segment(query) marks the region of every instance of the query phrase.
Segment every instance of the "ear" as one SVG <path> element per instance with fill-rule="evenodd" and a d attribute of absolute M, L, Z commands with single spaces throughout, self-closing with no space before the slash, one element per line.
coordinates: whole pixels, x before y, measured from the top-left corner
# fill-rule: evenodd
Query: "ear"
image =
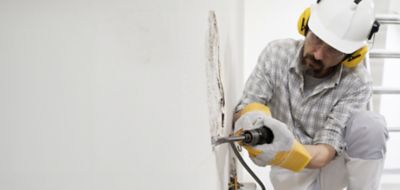
<path fill-rule="evenodd" d="M 345 67 L 349 68 L 353 68 L 357 67 L 358 64 L 364 59 L 367 52 L 368 52 L 368 48 L 369 47 L 365 46 L 350 54 L 345 57 L 346 58 L 342 61 L 342 65 L 343 63 Z"/>
<path fill-rule="evenodd" d="M 301 35 L 305 36 L 308 30 L 308 21 L 310 17 L 311 12 L 311 8 L 309 7 L 310 8 L 306 8 L 300 16 L 298 20 L 298 31 Z"/>

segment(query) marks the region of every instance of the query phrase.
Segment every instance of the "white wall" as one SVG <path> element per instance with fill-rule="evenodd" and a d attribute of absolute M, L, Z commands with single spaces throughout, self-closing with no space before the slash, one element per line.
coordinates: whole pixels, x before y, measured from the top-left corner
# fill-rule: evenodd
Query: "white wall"
<path fill-rule="evenodd" d="M 14 190 L 95 189 L 226 189 L 228 175 L 227 154 L 216 154 L 211 149 L 208 118 L 205 71 L 208 10 L 215 10 L 218 18 L 221 40 L 221 56 L 227 103 L 226 107 L 228 127 L 232 109 L 238 98 L 242 79 L 241 69 L 243 57 L 243 4 L 241 0 L 206 1 L 202 0 L 142 1 L 107 0 L 72 0 L 68 1 L 56 0 L 22 0 L 16 1 L 2 0 L 0 7 L 0 189 Z M 215 151 L 227 151 L 226 147 L 221 147 Z"/>
<path fill-rule="evenodd" d="M 284 0 L 277 1 L 273 0 L 254 0 L 245 2 L 245 71 L 244 69 L 246 79 L 253 69 L 261 52 L 270 41 L 285 38 L 291 38 L 298 39 L 303 37 L 297 32 L 297 22 L 300 15 L 304 10 L 306 8 L 316 1 L 314 0 L 306 0 L 302 1 Z"/>

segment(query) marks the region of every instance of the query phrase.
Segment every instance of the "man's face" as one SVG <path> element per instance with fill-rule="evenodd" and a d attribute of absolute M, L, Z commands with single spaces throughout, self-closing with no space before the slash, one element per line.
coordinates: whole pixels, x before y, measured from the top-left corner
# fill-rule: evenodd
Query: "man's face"
<path fill-rule="evenodd" d="M 317 37 L 315 34 L 310 31 L 308 31 L 304 44 L 303 55 L 302 63 L 305 68 L 306 72 L 315 77 L 322 77 L 326 76 L 332 72 L 333 68 L 341 62 L 345 56 L 345 54 L 341 52 L 330 46 Z"/>

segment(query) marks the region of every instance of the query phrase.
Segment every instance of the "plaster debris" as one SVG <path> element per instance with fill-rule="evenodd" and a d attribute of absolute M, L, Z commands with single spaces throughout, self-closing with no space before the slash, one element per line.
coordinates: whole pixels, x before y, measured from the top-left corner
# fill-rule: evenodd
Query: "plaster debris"
<path fill-rule="evenodd" d="M 208 104 L 209 112 L 210 132 L 212 137 L 221 136 L 223 132 L 225 115 L 225 101 L 223 85 L 221 79 L 221 66 L 220 59 L 219 38 L 216 15 L 214 11 L 209 11 L 209 16 L 208 20 L 209 24 L 207 48 L 207 61 L 206 65 L 207 75 L 207 86 Z"/>

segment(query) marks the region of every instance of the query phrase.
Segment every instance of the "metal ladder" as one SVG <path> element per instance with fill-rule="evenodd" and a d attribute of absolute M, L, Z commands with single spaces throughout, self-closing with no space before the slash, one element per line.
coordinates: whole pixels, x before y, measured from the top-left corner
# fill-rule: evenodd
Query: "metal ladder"
<path fill-rule="evenodd" d="M 371 49 L 367 55 L 364 62 L 368 71 L 371 75 L 371 70 L 370 59 L 389 58 L 398 59 L 399 59 L 400 62 L 400 51 L 394 51 L 382 49 Z M 389 25 L 393 24 L 396 25 L 400 25 L 400 15 L 398 14 L 382 14 L 376 16 L 377 21 L 382 25 Z M 392 94 L 400 95 L 400 87 L 393 87 L 377 86 L 373 86 L 373 94 L 377 95 Z M 400 126 L 389 126 L 389 132 L 400 132 Z M 372 103 L 373 99 L 371 99 L 368 105 L 368 110 L 373 110 L 373 106 Z"/>
<path fill-rule="evenodd" d="M 400 64 L 400 51 L 392 51 L 384 49 L 377 49 L 371 48 L 364 61 L 366 67 L 368 71 L 372 75 L 371 70 L 370 59 L 383 59 L 387 58 L 394 59 L 398 59 Z M 384 25 L 400 25 L 400 14 L 386 14 L 384 15 L 377 15 L 376 18 L 381 25 L 381 27 Z M 400 87 L 373 86 L 373 95 L 385 95 L 389 94 L 400 95 Z M 400 168 L 384 168 L 382 175 L 382 180 L 386 176 L 389 181 L 385 183 L 385 182 L 381 181 L 381 185 L 391 184 L 393 180 L 393 175 L 395 179 L 399 177 L 396 176 L 400 175 Z M 391 126 L 389 123 L 388 126 L 389 133 L 400 132 L 400 126 Z M 373 99 L 372 97 L 368 105 L 368 110 L 373 110 Z M 385 187 L 381 186 L 382 190 Z M 391 189 L 393 188 L 388 188 Z"/>

